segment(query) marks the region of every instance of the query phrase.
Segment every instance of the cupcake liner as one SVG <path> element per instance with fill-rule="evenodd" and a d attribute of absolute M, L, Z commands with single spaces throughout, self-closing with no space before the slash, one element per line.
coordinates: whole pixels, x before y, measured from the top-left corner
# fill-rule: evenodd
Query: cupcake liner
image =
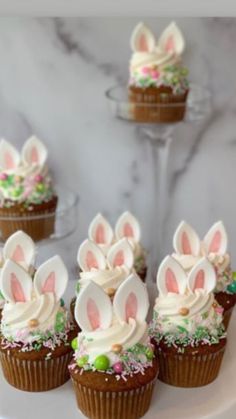
<path fill-rule="evenodd" d="M 225 348 L 226 340 L 224 346 L 220 345 L 216 345 L 217 347 L 214 352 L 193 354 L 168 353 L 159 348 L 157 350 L 160 368 L 159 379 L 164 382 L 171 385 L 181 387 L 197 387 L 204 386 L 215 380 L 218 375 L 220 368 Z M 210 348 L 214 347 L 212 344 Z"/>
<path fill-rule="evenodd" d="M 223 323 L 226 331 L 228 328 L 229 324 L 233 310 L 234 307 L 231 307 L 231 308 L 225 311 L 224 310 L 223 317 Z"/>
<path fill-rule="evenodd" d="M 33 210 L 29 213 L 25 211 L 16 210 L 15 208 L 0 208 L 0 225 L 1 239 L 5 241 L 14 233 L 19 230 L 23 231 L 31 237 L 34 241 L 38 241 L 44 239 L 48 237 L 54 233 L 55 219 L 55 212 L 57 204 L 57 199 L 54 199 L 53 202 L 48 203 L 48 208 L 44 208 L 47 204 L 42 205 L 44 209 L 37 209 Z"/>
<path fill-rule="evenodd" d="M 72 381 L 77 401 L 78 407 L 84 415 L 92 419 L 136 419 L 141 417 L 146 413 L 149 408 L 156 379 L 156 378 L 150 382 L 136 389 L 124 391 L 100 391 L 86 387 L 72 377 Z"/>
<path fill-rule="evenodd" d="M 129 100 L 131 104 L 131 110 L 132 118 L 140 122 L 157 122 L 162 123 L 175 122 L 183 120 L 185 114 L 188 91 L 182 94 L 173 94 L 171 88 L 167 87 L 151 87 L 145 88 L 130 86 L 129 89 Z"/>
<path fill-rule="evenodd" d="M 4 376 L 8 383 L 20 390 L 35 392 L 46 391 L 60 386 L 69 380 L 68 365 L 72 357 L 72 351 L 70 350 L 67 352 L 60 356 L 46 360 L 44 359 L 22 359 L 15 356 L 9 351 L 1 351 L 0 354 L 1 363 Z"/>

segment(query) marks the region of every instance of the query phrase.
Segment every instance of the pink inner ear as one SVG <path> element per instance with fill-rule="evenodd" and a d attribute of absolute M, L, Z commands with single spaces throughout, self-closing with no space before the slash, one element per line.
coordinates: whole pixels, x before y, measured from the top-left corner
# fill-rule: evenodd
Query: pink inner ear
<path fill-rule="evenodd" d="M 12 255 L 12 260 L 14 260 L 16 262 L 21 262 L 25 261 L 25 258 L 23 250 L 21 246 L 19 245 L 17 245 Z"/>
<path fill-rule="evenodd" d="M 14 297 L 15 302 L 25 302 L 26 300 L 22 287 L 19 281 L 14 273 L 11 273 L 11 288 L 13 299 Z"/>
<path fill-rule="evenodd" d="M 55 272 L 51 272 L 48 276 L 46 280 L 43 285 L 42 289 L 42 293 L 54 293 L 55 291 L 55 281 L 56 279 Z"/>
<path fill-rule="evenodd" d="M 175 47 L 175 43 L 174 40 L 173 35 L 170 35 L 167 40 L 165 46 L 165 50 L 170 53 L 174 51 Z"/>
<path fill-rule="evenodd" d="M 204 288 L 205 278 L 205 274 L 203 270 L 202 269 L 197 273 L 194 284 L 194 290 L 193 288 L 194 292 L 196 289 L 202 289 Z"/>
<path fill-rule="evenodd" d="M 95 236 L 95 240 L 97 244 L 104 244 L 106 242 L 105 237 L 105 230 L 103 225 L 101 224 L 100 223 L 97 227 Z"/>
<path fill-rule="evenodd" d="M 137 315 L 138 304 L 136 295 L 132 292 L 131 292 L 128 297 L 126 301 L 125 309 L 126 321 L 130 320 L 128 319 L 131 318 L 136 319 Z"/>
<path fill-rule="evenodd" d="M 221 233 L 218 229 L 218 231 L 216 231 L 213 237 L 209 247 L 209 252 L 215 253 L 219 251 L 221 244 Z"/>
<path fill-rule="evenodd" d="M 11 154 L 9 153 L 11 152 L 6 152 L 5 155 L 5 161 L 6 169 L 14 169 L 15 167 L 14 160 Z"/>
<path fill-rule="evenodd" d="M 87 313 L 92 329 L 94 330 L 100 327 L 100 316 L 98 308 L 94 300 L 90 298 L 89 297 L 87 304 Z"/>
<path fill-rule="evenodd" d="M 192 254 L 190 242 L 186 232 L 183 232 L 181 239 L 182 250 L 183 254 Z"/>
<path fill-rule="evenodd" d="M 125 223 L 124 226 L 124 236 L 127 237 L 134 237 L 134 232 L 132 227 L 130 223 Z"/>
<path fill-rule="evenodd" d="M 179 290 L 177 281 L 175 276 L 173 272 L 169 267 L 166 272 L 165 283 L 166 281 L 166 287 L 168 292 L 175 293 L 179 294 Z"/>
<path fill-rule="evenodd" d="M 34 145 L 31 150 L 31 161 L 32 163 L 36 163 L 36 165 L 39 161 L 39 157 L 37 148 Z"/>
<path fill-rule="evenodd" d="M 91 252 L 93 251 L 88 251 L 86 257 L 86 262 L 88 269 L 96 268 L 100 267 L 98 265 L 98 263 L 93 253 Z"/>
<path fill-rule="evenodd" d="M 119 266 L 123 265 L 125 261 L 124 258 L 124 254 L 122 250 L 120 250 L 116 255 L 113 262 L 114 266 Z"/>
<path fill-rule="evenodd" d="M 144 34 L 141 34 L 140 39 L 139 37 L 138 48 L 140 52 L 144 52 L 148 51 L 148 45 L 146 37 Z"/>

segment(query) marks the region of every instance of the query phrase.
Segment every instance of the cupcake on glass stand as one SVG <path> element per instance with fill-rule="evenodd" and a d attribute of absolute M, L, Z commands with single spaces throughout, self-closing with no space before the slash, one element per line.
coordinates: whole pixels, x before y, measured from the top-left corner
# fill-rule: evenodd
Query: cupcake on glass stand
<path fill-rule="evenodd" d="M 228 240 L 226 230 L 222 221 L 216 222 L 209 230 L 202 241 L 199 238 L 195 230 L 190 225 L 183 221 L 179 225 L 174 235 L 173 242 L 174 251 L 173 256 L 182 266 L 187 272 L 204 256 L 207 257 L 214 267 L 216 274 L 216 285 L 214 291 L 216 300 L 224 309 L 224 324 L 227 329 L 236 300 L 236 282 L 231 267 L 231 262 L 229 253 L 227 252 Z"/>
<path fill-rule="evenodd" d="M 52 180 L 46 165 L 47 155 L 47 151 L 43 143 L 35 137 L 31 137 L 25 143 L 20 154 L 11 144 L 4 140 L 0 142 L 0 222 L 1 239 L 4 241 L 17 230 L 22 230 L 32 237 L 33 240 L 38 241 L 49 237 L 54 232 L 55 214 L 58 199 L 53 187 Z"/>

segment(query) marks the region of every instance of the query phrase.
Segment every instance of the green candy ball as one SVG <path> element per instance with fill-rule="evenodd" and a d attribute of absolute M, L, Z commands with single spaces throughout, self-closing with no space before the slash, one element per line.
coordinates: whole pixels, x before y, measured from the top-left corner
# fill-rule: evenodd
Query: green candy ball
<path fill-rule="evenodd" d="M 97 356 L 94 362 L 94 367 L 98 370 L 104 371 L 108 369 L 110 365 L 110 362 L 107 356 L 103 355 Z"/>
<path fill-rule="evenodd" d="M 44 184 L 40 183 L 38 183 L 36 187 L 37 191 L 40 192 L 44 192 L 45 191 L 45 187 Z"/>
<path fill-rule="evenodd" d="M 147 348 L 147 350 L 145 352 L 146 356 L 148 360 L 152 360 L 154 356 L 154 352 L 151 348 Z"/>
<path fill-rule="evenodd" d="M 229 286 L 228 284 L 227 291 L 228 291 L 233 294 L 235 294 L 236 292 L 236 281 L 233 281 Z"/>
<path fill-rule="evenodd" d="M 21 189 L 15 188 L 17 189 L 13 189 L 11 193 L 11 194 L 13 197 L 17 197 L 21 195 L 22 191 Z"/>
<path fill-rule="evenodd" d="M 71 342 L 71 346 L 73 350 L 77 350 L 78 348 L 78 341 L 76 336 Z"/>
<path fill-rule="evenodd" d="M 78 361 L 76 361 L 78 366 L 82 368 L 86 363 L 87 365 L 88 357 L 89 356 L 83 356 L 80 358 L 76 360 Z"/>

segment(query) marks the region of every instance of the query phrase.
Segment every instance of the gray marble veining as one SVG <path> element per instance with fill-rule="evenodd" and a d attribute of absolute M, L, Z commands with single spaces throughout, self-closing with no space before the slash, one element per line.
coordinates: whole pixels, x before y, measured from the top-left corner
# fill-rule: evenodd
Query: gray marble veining
<path fill-rule="evenodd" d="M 88 223 L 97 212 L 101 211 L 114 223 L 119 214 L 127 208 L 136 214 L 142 225 L 144 245 L 150 250 L 154 244 L 154 231 L 158 231 L 160 219 L 154 207 L 155 183 L 152 151 L 147 140 L 140 138 L 134 125 L 115 120 L 109 112 L 104 93 L 108 87 L 128 80 L 128 63 L 130 55 L 129 36 L 138 19 L 132 18 L 0 18 L 0 135 L 10 140 L 20 147 L 28 136 L 35 132 L 49 146 L 50 164 L 58 183 L 69 185 L 80 193 L 80 201 L 77 232 L 65 241 L 39 249 L 41 260 L 58 250 L 73 271 L 78 245 L 86 236 Z M 181 219 L 185 219 L 194 225 L 202 236 L 216 219 L 223 219 L 228 229 L 233 260 L 236 264 L 236 236 L 234 188 L 236 153 L 236 111 L 235 76 L 236 58 L 234 51 L 236 40 L 236 20 L 232 18 L 177 19 L 185 35 L 187 43 L 185 58 L 193 81 L 209 88 L 212 94 L 212 113 L 201 123 L 181 123 L 176 129 L 170 151 L 168 170 L 168 183 L 169 199 L 164 218 L 162 247 L 161 251 L 163 255 L 172 249 L 171 241 L 174 230 Z M 158 35 L 170 19 L 153 19 L 145 19 Z"/>

